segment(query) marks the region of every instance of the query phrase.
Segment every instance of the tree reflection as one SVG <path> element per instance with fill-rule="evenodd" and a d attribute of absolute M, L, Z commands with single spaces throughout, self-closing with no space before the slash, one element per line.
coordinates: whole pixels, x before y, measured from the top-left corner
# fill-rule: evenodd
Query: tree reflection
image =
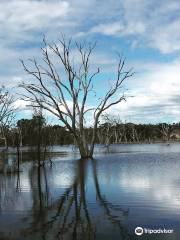
<path fill-rule="evenodd" d="M 2 154 L 0 160 L 0 213 L 7 209 L 11 209 L 11 208 L 15 207 L 17 198 L 16 192 L 20 190 L 20 159 L 21 161 L 19 154 L 18 156 L 14 155 Z"/>
<path fill-rule="evenodd" d="M 49 204 L 49 188 L 46 173 L 46 167 L 37 167 L 37 181 L 35 181 L 33 173 L 36 172 L 32 168 L 31 177 L 30 175 L 33 193 L 33 215 L 31 227 L 25 232 L 26 236 L 30 234 L 31 235 L 37 233 L 39 239 L 95 239 L 98 231 L 97 220 L 87 202 L 86 179 L 90 169 L 92 169 L 93 180 L 97 202 L 100 207 L 103 211 L 107 221 L 109 221 L 119 229 L 120 239 L 129 239 L 127 231 L 123 226 L 120 219 L 125 217 L 128 215 L 128 211 L 118 207 L 106 199 L 101 192 L 99 181 L 97 166 L 97 163 L 95 159 L 77 160 L 76 175 L 73 182 L 58 199 L 51 204 Z M 38 191 L 34 191 L 35 187 L 34 184 L 37 184 Z M 116 215 L 113 213 L 116 212 Z"/>

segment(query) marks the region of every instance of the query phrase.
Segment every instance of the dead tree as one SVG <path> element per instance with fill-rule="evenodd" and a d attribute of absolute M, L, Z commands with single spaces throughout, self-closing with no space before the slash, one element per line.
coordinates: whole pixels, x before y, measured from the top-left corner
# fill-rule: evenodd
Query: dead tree
<path fill-rule="evenodd" d="M 169 141 L 173 132 L 174 128 L 174 126 L 169 124 L 163 123 L 161 124 L 160 125 L 160 129 L 159 130 L 161 134 L 164 141 Z"/>
<path fill-rule="evenodd" d="M 77 52 L 77 59 L 73 58 L 72 49 L 73 45 L 71 40 L 67 41 L 62 37 L 57 44 L 50 44 L 44 39 L 43 41 L 44 45 L 41 49 L 42 53 L 43 65 L 38 63 L 35 59 L 30 60 L 31 66 L 28 66 L 23 60 L 21 61 L 25 71 L 37 80 L 34 82 L 23 82 L 19 85 L 27 91 L 23 98 L 25 100 L 31 102 L 36 106 L 48 111 L 57 117 L 66 127 L 73 136 L 76 141 L 81 157 L 84 158 L 92 157 L 94 149 L 96 134 L 100 116 L 108 109 L 126 99 L 126 97 L 122 91 L 122 85 L 125 79 L 130 78 L 133 74 L 132 69 L 125 70 L 125 59 L 119 58 L 116 77 L 113 82 L 113 83 L 105 93 L 104 97 L 97 99 L 97 105 L 94 107 L 89 107 L 89 96 L 94 92 L 93 84 L 93 80 L 95 80 L 96 75 L 100 73 L 100 68 L 93 72 L 90 69 L 90 58 L 95 47 L 95 44 L 89 44 L 75 43 L 75 48 Z M 86 115 L 89 112 L 93 113 L 93 127 L 91 140 L 89 142 L 85 133 Z M 76 60 L 76 64 L 73 62 Z"/>
<path fill-rule="evenodd" d="M 12 122 L 12 121 L 14 118 L 15 109 L 13 105 L 14 100 L 12 95 L 6 90 L 4 86 L 3 85 L 0 89 L 0 140 L 1 138 L 4 142 L 5 147 L 8 148 L 7 138 L 6 133 L 7 128 Z"/>
<path fill-rule="evenodd" d="M 104 121 L 111 126 L 109 130 L 110 134 L 109 135 L 110 138 L 113 138 L 113 143 L 117 143 L 121 142 L 122 135 L 122 131 L 121 126 L 123 124 L 121 120 L 119 115 L 108 114 L 104 114 L 103 117 Z"/>

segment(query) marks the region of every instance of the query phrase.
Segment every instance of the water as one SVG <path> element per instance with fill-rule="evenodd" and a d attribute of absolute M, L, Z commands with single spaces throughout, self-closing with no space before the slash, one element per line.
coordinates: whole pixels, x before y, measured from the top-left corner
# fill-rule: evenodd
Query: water
<path fill-rule="evenodd" d="M 176 143 L 177 144 L 117 145 L 110 146 L 109 152 L 102 146 L 96 146 L 95 158 L 84 161 L 78 159 L 78 154 L 76 150 L 72 153 L 72 146 L 68 147 L 54 147 L 53 154 L 47 157 L 45 166 L 38 168 L 33 154 L 25 149 L 21 156 L 22 162 L 20 166 L 20 173 L 16 172 L 15 166 L 17 156 L 13 153 L 13 149 L 0 162 L 0 239 L 32 240 L 77 239 L 100 239 L 104 240 L 119 239 L 175 239 L 180 240 L 180 144 Z M 144 234 L 141 236 L 135 236 L 134 229 L 138 226 L 143 228 L 156 229 L 174 229 L 173 234 Z M 51 158 L 53 164 L 50 163 L 49 158 Z"/>

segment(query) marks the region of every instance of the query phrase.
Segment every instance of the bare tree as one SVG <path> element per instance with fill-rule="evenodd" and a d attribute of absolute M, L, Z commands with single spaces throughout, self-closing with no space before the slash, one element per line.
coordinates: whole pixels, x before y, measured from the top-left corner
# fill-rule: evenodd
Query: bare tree
<path fill-rule="evenodd" d="M 63 36 L 58 43 L 49 44 L 45 39 L 43 40 L 44 46 L 41 48 L 43 61 L 43 65 L 38 63 L 35 59 L 30 59 L 31 66 L 29 66 L 22 60 L 22 64 L 26 72 L 35 78 L 36 82 L 25 83 L 25 81 L 19 85 L 24 88 L 27 92 L 24 96 L 24 100 L 32 102 L 37 106 L 48 111 L 57 117 L 66 127 L 74 137 L 76 141 L 82 158 L 92 157 L 94 150 L 95 139 L 100 116 L 104 111 L 126 99 L 126 97 L 122 91 L 122 82 L 133 75 L 132 69 L 128 70 L 125 70 L 125 60 L 120 57 L 118 62 L 116 79 L 114 81 L 102 98 L 98 99 L 96 107 L 90 108 L 88 102 L 88 98 L 94 89 L 93 86 L 93 81 L 100 72 L 99 68 L 93 72 L 90 69 L 90 58 L 95 47 L 95 44 L 75 43 L 75 48 L 78 54 L 76 60 L 76 65 L 74 62 L 74 55 L 72 54 L 73 46 L 71 40 L 67 41 Z M 93 114 L 93 131 L 90 143 L 88 142 L 86 134 L 85 135 L 86 114 L 91 111 Z M 59 64 L 57 69 L 57 63 L 55 59 L 56 56 Z M 68 103 L 71 102 L 72 106 Z"/>
<path fill-rule="evenodd" d="M 101 116 L 103 117 L 102 118 L 104 122 L 103 124 L 100 124 L 97 130 L 97 135 L 99 142 L 99 143 L 104 144 L 107 149 L 108 153 L 109 151 L 109 147 L 111 143 L 114 143 L 113 139 L 114 137 L 114 121 L 113 123 L 112 118 L 109 114 L 105 114 Z"/>
<path fill-rule="evenodd" d="M 119 114 L 117 115 L 111 114 L 107 114 L 107 113 L 103 115 L 103 119 L 105 123 L 105 127 L 106 125 L 106 124 L 110 126 L 109 129 L 105 129 L 105 131 L 109 130 L 109 134 L 107 134 L 107 136 L 109 139 L 109 145 L 110 143 L 110 139 L 111 137 L 113 141 L 111 142 L 116 143 L 122 142 L 121 141 L 122 135 L 122 131 L 121 127 L 123 123 L 122 122 Z"/>
<path fill-rule="evenodd" d="M 14 117 L 15 108 L 14 108 L 13 104 L 14 100 L 12 95 L 6 90 L 4 86 L 3 85 L 0 89 L 0 139 L 4 140 L 4 141 L 6 148 L 8 147 L 7 140 L 6 132 L 7 130 L 7 126 L 9 126 L 11 124 Z"/>
<path fill-rule="evenodd" d="M 159 125 L 159 130 L 161 134 L 164 141 L 169 141 L 172 135 L 174 128 L 174 126 L 166 123 L 163 123 Z"/>

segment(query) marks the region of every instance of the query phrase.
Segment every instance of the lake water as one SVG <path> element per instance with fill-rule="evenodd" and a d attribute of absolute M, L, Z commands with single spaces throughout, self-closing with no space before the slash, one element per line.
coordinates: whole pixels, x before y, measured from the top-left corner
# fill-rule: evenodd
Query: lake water
<path fill-rule="evenodd" d="M 38 168 L 35 155 L 25 149 L 21 155 L 20 173 L 14 171 L 14 164 L 16 163 L 17 157 L 11 148 L 9 155 L 4 155 L 0 161 L 0 240 L 10 239 L 15 240 L 31 240 L 80 239 L 84 240 L 89 239 L 105 240 L 148 239 L 154 240 L 159 239 L 180 239 L 180 143 L 171 143 L 170 145 L 166 144 L 132 144 L 114 145 L 110 147 L 109 152 L 102 146 L 96 147 L 95 155 L 93 160 L 78 160 L 79 157 L 76 149 L 72 147 L 62 147 L 56 146 L 53 150 L 53 154 L 47 156 L 45 167 Z M 145 234 L 139 236 L 135 235 L 134 231 L 136 227 L 140 227 L 148 229 L 168 229 L 173 230 L 173 233 Z M 53 164 L 50 163 L 49 158 L 52 160 Z"/>

